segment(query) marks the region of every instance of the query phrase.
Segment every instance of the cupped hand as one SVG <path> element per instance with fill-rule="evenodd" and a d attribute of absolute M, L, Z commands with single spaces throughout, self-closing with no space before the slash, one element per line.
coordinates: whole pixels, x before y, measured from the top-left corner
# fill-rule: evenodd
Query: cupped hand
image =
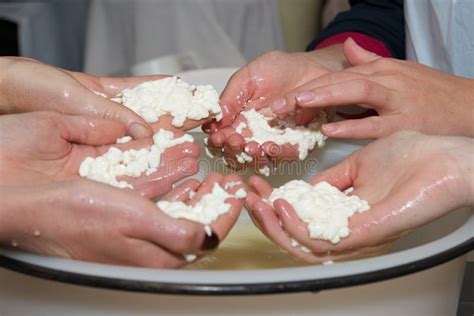
<path fill-rule="evenodd" d="M 219 149 L 229 147 L 225 153 L 228 158 L 234 159 L 235 155 L 244 151 L 253 156 L 260 156 L 262 160 L 284 159 L 290 152 L 292 160 L 296 158 L 294 146 L 283 145 L 281 149 L 275 143 L 259 145 L 255 143 L 246 144 L 243 136 L 234 131 L 240 121 L 245 120 L 239 113 L 253 108 L 267 116 L 274 117 L 274 111 L 282 105 L 274 102 L 282 97 L 287 93 L 313 79 L 343 68 L 344 62 L 340 44 L 332 47 L 305 53 L 296 53 L 272 52 L 260 56 L 236 72 L 229 80 L 221 96 L 221 106 L 223 113 L 223 119 L 218 122 L 213 121 L 202 128 L 211 135 L 209 141 L 210 146 Z M 287 112 L 284 119 L 293 123 L 304 124 L 309 122 L 316 117 L 320 109 L 307 109 L 303 110 L 294 108 L 294 111 Z"/>
<path fill-rule="evenodd" d="M 0 179 L 2 185 L 18 185 L 47 183 L 72 179 L 79 177 L 79 166 L 86 157 L 96 157 L 106 153 L 111 146 L 124 150 L 142 148 L 152 144 L 152 138 L 128 142 L 124 144 L 115 144 L 117 138 L 124 136 L 126 132 L 125 126 L 119 122 L 92 117 L 67 115 L 54 112 L 34 112 L 22 114 L 5 115 L 0 118 L 0 142 L 2 150 L 0 154 Z M 166 150 L 162 155 L 161 165 L 158 171 L 148 176 L 144 175 L 137 178 L 127 177 L 120 178 L 133 185 L 135 190 L 145 196 L 164 194 L 172 188 L 172 184 L 181 179 L 197 172 L 197 162 L 196 158 L 199 154 L 199 149 L 197 145 L 192 143 L 184 143 Z"/>
<path fill-rule="evenodd" d="M 150 200 L 127 191 L 83 179 L 65 181 L 32 186 L 0 186 L 0 194 L 2 202 L 0 209 L 0 244 L 40 254 L 104 263 L 161 268 L 175 268 L 188 264 L 183 254 L 194 254 L 201 256 L 216 248 L 228 232 L 238 216 L 242 202 L 235 200 L 230 201 L 232 210 L 218 219 L 212 226 L 214 233 L 208 236 L 202 224 L 180 219 L 174 219 L 166 215 Z M 168 198 L 179 198 L 192 190 L 206 191 L 196 180 L 188 180 L 169 193 Z M 218 181 L 214 178 L 205 181 Z"/>
<path fill-rule="evenodd" d="M 313 109 L 355 104 L 375 110 L 379 116 L 371 116 L 363 119 L 347 120 L 323 125 L 322 130 L 327 136 L 337 138 L 380 138 L 402 129 L 415 129 L 427 134 L 474 136 L 474 127 L 472 120 L 474 113 L 474 80 L 455 76 L 412 62 L 380 57 L 359 47 L 350 37 L 344 44 L 345 56 L 353 66 L 342 71 L 328 74 L 315 79 L 290 92 L 279 101 L 287 104 L 286 109 L 278 114 L 284 114 L 296 108 Z"/>
<path fill-rule="evenodd" d="M 471 138 L 428 136 L 412 131 L 402 131 L 389 137 L 378 140 L 353 154 L 337 165 L 323 172 L 312 180 L 311 184 L 326 181 L 342 190 L 353 187 L 353 194 L 369 202 L 370 210 L 353 215 L 349 220 L 350 235 L 335 245 L 325 241 L 310 239 L 306 223 L 302 222 L 290 204 L 282 199 L 276 200 L 272 206 L 262 200 L 271 195 L 272 187 L 259 177 L 250 178 L 250 183 L 257 193 L 250 193 L 246 200 L 246 206 L 255 224 L 266 236 L 291 254 L 308 262 L 323 262 L 329 260 L 338 260 L 376 253 L 387 247 L 396 239 L 407 232 L 432 221 L 459 207 L 473 204 L 474 188 L 472 177 L 474 150 L 474 142 Z M 292 238 L 311 252 L 302 251 L 300 247 L 292 247 Z"/>
<path fill-rule="evenodd" d="M 84 115 L 119 121 L 125 125 L 129 135 L 136 139 L 151 137 L 153 133 L 152 128 L 138 115 L 131 110 L 108 99 L 114 97 L 123 89 L 135 86 L 145 81 L 161 79 L 165 76 L 147 76 L 128 78 L 97 77 L 77 72 L 71 72 L 30 59 L 25 58 L 3 57 L 0 61 L 0 78 L 2 82 L 0 89 L 0 113 L 17 113 L 37 111 L 56 111 L 62 113 L 74 115 Z M 104 94 L 107 98 L 102 97 L 97 93 Z"/>

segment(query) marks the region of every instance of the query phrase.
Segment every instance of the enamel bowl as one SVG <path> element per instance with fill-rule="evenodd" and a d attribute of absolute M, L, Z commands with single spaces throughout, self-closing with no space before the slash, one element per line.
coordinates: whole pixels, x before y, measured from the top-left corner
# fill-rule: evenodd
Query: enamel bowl
<path fill-rule="evenodd" d="M 244 210 L 237 224 L 216 252 L 184 269 L 176 270 L 138 268 L 101 264 L 49 257 L 9 250 L 0 250 L 0 265 L 6 269 L 41 278 L 90 287 L 152 293 L 215 295 L 238 294 L 242 295 L 318 291 L 327 289 L 347 287 L 395 278 L 427 269 L 424 273 L 402 278 L 403 284 L 400 280 L 389 283 L 398 285 L 390 294 L 392 298 L 407 292 L 410 287 L 420 287 L 423 282 L 431 288 L 420 289 L 427 293 L 434 288 L 429 281 L 434 270 L 429 268 L 451 261 L 439 267 L 448 275 L 458 275 L 454 285 L 444 288 L 450 293 L 438 292 L 430 298 L 435 306 L 446 306 L 446 302 L 438 299 L 449 294 L 451 307 L 453 298 L 458 293 L 464 258 L 458 258 L 474 248 L 474 217 L 471 209 L 460 209 L 430 224 L 416 230 L 397 241 L 387 252 L 376 256 L 341 262 L 330 265 L 308 265 L 295 261 L 265 238 L 251 223 Z M 315 174 L 335 164 L 354 151 L 362 147 L 364 142 L 328 140 L 325 148 L 315 150 L 305 161 L 292 164 L 268 178 L 274 187 L 296 178 L 308 180 Z M 22 290 L 16 291 L 10 288 L 14 284 L 33 282 L 38 289 L 52 287 L 51 282 L 30 279 L 26 281 L 19 274 L 0 269 L 0 307 L 3 300 L 14 301 L 25 295 L 35 298 L 37 294 Z M 220 92 L 235 69 L 209 69 L 182 73 L 182 79 L 194 84 L 213 84 Z M 201 179 L 209 172 L 218 171 L 224 173 L 230 172 L 219 157 L 209 158 L 202 149 L 200 160 L 200 171 L 196 178 Z M 115 309 L 124 298 L 122 292 L 108 292 L 110 303 L 102 309 Z M 193 130 L 196 143 L 202 144 L 205 135 L 198 130 Z M 334 306 L 325 306 L 333 311 L 345 304 L 339 305 L 329 299 L 324 303 L 320 301 L 321 309 L 331 301 Z M 378 288 L 387 282 L 381 282 L 367 287 L 376 295 L 380 295 Z M 249 310 L 244 302 L 235 306 L 236 310 Z M 425 282 L 414 281 L 417 275 L 426 275 Z M 359 295 L 355 289 L 346 290 L 355 297 Z M 47 300 L 53 307 L 55 298 L 49 295 Z M 299 303 L 301 308 L 308 308 L 304 300 Z M 242 177 L 247 178 L 252 172 L 243 172 Z M 85 293 L 91 293 L 92 289 L 80 288 Z M 176 308 L 185 309 L 176 301 Z M 260 303 L 254 300 L 252 304 L 257 307 Z M 359 296 L 359 303 L 367 298 Z M 391 302 L 387 301 L 385 307 L 389 308 Z M 62 286 L 55 284 L 56 290 Z"/>

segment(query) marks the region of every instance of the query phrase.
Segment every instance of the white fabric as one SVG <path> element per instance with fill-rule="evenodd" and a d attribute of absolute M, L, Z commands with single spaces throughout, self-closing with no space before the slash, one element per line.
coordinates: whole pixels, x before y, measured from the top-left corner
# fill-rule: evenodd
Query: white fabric
<path fill-rule="evenodd" d="M 405 7 L 406 33 L 406 41 L 407 59 L 416 61 L 439 70 L 452 73 L 459 76 L 474 78 L 474 0 L 423 0 L 409 1 L 405 0 Z"/>
<path fill-rule="evenodd" d="M 277 3 L 273 0 L 200 0 L 188 1 L 166 0 L 93 0 L 91 4 L 88 28 L 85 68 L 86 72 L 99 75 L 120 73 L 138 63 L 142 63 L 160 56 L 187 53 L 192 55 L 197 68 L 222 67 L 237 67 L 267 51 L 275 49 L 285 49 Z"/>

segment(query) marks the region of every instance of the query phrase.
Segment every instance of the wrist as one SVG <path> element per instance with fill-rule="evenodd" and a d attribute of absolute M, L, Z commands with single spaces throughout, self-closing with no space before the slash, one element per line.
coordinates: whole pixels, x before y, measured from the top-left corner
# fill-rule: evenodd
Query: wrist
<path fill-rule="evenodd" d="M 474 139 L 466 139 L 467 146 L 466 153 L 458 158 L 460 168 L 459 166 L 460 173 L 464 180 L 464 184 L 466 189 L 464 193 L 464 197 L 465 205 L 474 206 L 474 177 L 472 176 L 474 172 Z"/>
<path fill-rule="evenodd" d="M 448 137 L 445 138 L 449 140 L 450 144 L 443 150 L 451 157 L 452 165 L 455 171 L 454 173 L 459 180 L 459 185 L 454 190 L 454 194 L 459 195 L 455 198 L 459 201 L 458 207 L 469 206 L 474 206 L 474 179 L 472 175 L 474 171 L 474 139 L 465 137 Z M 448 170 L 452 168 L 448 168 Z"/>

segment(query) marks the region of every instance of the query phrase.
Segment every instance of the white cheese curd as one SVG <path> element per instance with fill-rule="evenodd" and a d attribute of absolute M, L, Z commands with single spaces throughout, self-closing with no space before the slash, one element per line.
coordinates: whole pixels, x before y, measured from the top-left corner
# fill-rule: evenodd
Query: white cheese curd
<path fill-rule="evenodd" d="M 261 174 L 266 176 L 267 178 L 270 174 L 270 168 L 267 166 L 265 166 L 261 168 L 257 171 Z"/>
<path fill-rule="evenodd" d="M 236 158 L 239 163 L 243 164 L 247 162 L 251 162 L 253 159 L 253 158 L 244 152 L 240 152 L 242 153 L 236 155 Z"/>
<path fill-rule="evenodd" d="M 241 114 L 247 119 L 247 127 L 252 131 L 252 136 L 245 138 L 245 142 L 254 141 L 261 145 L 267 141 L 271 141 L 279 145 L 287 143 L 294 145 L 298 145 L 299 155 L 299 159 L 301 160 L 305 159 L 309 152 L 311 150 L 317 145 L 320 147 L 324 146 L 326 138 L 320 131 L 320 126 L 327 121 L 327 116 L 322 110 L 318 117 L 306 127 L 302 126 L 280 128 L 270 126 L 269 122 L 271 118 L 265 116 L 253 109 L 241 112 Z M 242 131 L 243 127 L 238 130 Z"/>
<path fill-rule="evenodd" d="M 244 122 L 240 122 L 235 129 L 235 130 L 238 134 L 242 134 L 244 128 L 247 128 L 247 124 Z"/>
<path fill-rule="evenodd" d="M 164 151 L 179 144 L 186 142 L 194 142 L 192 137 L 189 133 L 175 139 L 172 132 L 162 129 L 153 135 L 154 144 L 148 147 L 137 150 L 133 149 L 122 151 L 115 147 L 110 147 L 107 153 L 95 158 L 89 156 L 81 163 L 79 171 L 80 176 L 96 181 L 108 184 L 115 187 L 124 188 L 133 188 L 133 186 L 125 181 L 117 181 L 116 177 L 123 176 L 138 177 L 144 173 L 149 175 L 157 171 L 161 162 L 161 156 Z"/>
<path fill-rule="evenodd" d="M 193 254 L 185 254 L 183 255 L 186 261 L 188 262 L 192 262 L 196 260 L 197 259 L 197 255 Z"/>
<path fill-rule="evenodd" d="M 294 248 L 299 247 L 302 252 L 307 253 L 311 253 L 311 250 L 308 248 L 299 244 L 295 239 L 291 238 L 290 241 L 291 239 L 291 246 Z"/>
<path fill-rule="evenodd" d="M 326 182 L 320 182 L 313 186 L 301 180 L 293 180 L 274 190 L 267 200 L 271 203 L 280 198 L 284 199 L 292 205 L 297 214 L 308 226 L 310 238 L 316 239 L 327 240 L 334 244 L 338 243 L 340 239 L 350 235 L 348 219 L 355 213 L 367 211 L 370 208 L 367 202 L 354 195 L 346 195 L 335 187 Z"/>
<path fill-rule="evenodd" d="M 205 149 L 205 153 L 209 158 L 213 158 L 215 157 L 212 153 L 208 148 L 208 147 L 203 148 Z"/>
<path fill-rule="evenodd" d="M 116 141 L 117 144 L 121 144 L 126 143 L 131 141 L 133 139 L 129 136 L 123 136 L 125 137 L 118 138 Z"/>
<path fill-rule="evenodd" d="M 237 190 L 234 195 L 235 195 L 236 198 L 241 199 L 246 198 L 247 196 L 247 192 L 242 188 L 241 188 Z"/>
<path fill-rule="evenodd" d="M 201 85 L 195 86 L 187 83 L 175 76 L 153 81 L 148 81 L 138 85 L 136 87 L 122 90 L 121 94 L 114 99 L 132 110 L 141 116 L 148 122 L 157 122 L 160 116 L 168 114 L 172 116 L 172 125 L 178 127 L 182 127 L 186 119 L 199 120 L 206 118 L 213 114 L 218 122 L 222 118 L 222 114 L 219 102 L 219 96 L 216 90 L 210 85 Z"/>
<path fill-rule="evenodd" d="M 209 225 L 213 222 L 220 216 L 230 211 L 231 207 L 231 204 L 225 202 L 226 199 L 235 197 L 240 199 L 246 197 L 247 194 L 245 190 L 241 188 L 237 191 L 235 195 L 230 194 L 217 183 L 213 185 L 212 191 L 202 196 L 200 200 L 193 205 L 188 205 L 181 201 L 168 201 L 162 200 L 157 202 L 156 205 L 166 214 L 173 218 L 182 218 L 201 223 L 206 225 L 205 228 L 207 234 L 210 235 L 211 231 Z"/>

